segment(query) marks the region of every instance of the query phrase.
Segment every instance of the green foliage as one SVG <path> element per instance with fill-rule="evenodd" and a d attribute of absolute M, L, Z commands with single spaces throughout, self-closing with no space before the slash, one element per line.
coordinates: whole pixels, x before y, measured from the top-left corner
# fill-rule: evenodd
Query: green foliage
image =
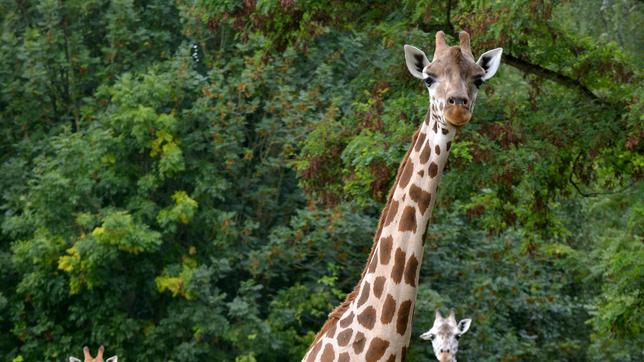
<path fill-rule="evenodd" d="M 6 361 L 59 361 L 80 353 L 82 346 L 103 346 L 122 361 L 299 361 L 331 310 L 352 290 L 366 261 L 379 216 L 400 161 L 425 113 L 427 98 L 425 87 L 407 74 L 401 45 L 413 43 L 431 54 L 434 31 L 445 30 L 453 43 L 457 29 L 470 30 L 475 54 L 502 45 L 505 56 L 500 72 L 480 91 L 474 119 L 455 139 L 426 241 L 409 360 L 431 360 L 431 346 L 416 337 L 431 325 L 434 309 L 456 308 L 457 315 L 474 319 L 471 331 L 461 340 L 459 361 L 641 360 L 643 319 L 641 283 L 644 278 L 642 156 L 643 115 L 641 5 L 638 1 L 415 1 L 390 2 L 304 1 L 52 1 L 0 1 L 0 138 L 0 341 L 0 356 Z"/>

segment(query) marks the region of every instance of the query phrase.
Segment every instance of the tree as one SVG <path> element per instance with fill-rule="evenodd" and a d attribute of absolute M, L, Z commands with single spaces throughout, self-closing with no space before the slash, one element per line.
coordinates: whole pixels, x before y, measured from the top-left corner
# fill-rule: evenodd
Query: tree
<path fill-rule="evenodd" d="M 337 1 L 224 2 L 94 1 L 0 2 L 2 38 L 0 45 L 0 115 L 3 120 L 0 160 L 0 330 L 9 331 L 0 342 L 0 354 L 10 361 L 59 360 L 87 345 L 102 345 L 125 361 L 266 361 L 299 360 L 327 315 L 353 287 L 366 260 L 379 214 L 398 166 L 427 103 L 423 87 L 407 76 L 401 46 L 406 43 L 426 48 L 436 30 L 471 32 L 474 52 L 502 45 L 505 55 L 500 73 L 479 95 L 476 117 L 456 138 L 427 239 L 413 337 L 429 327 L 435 308 L 451 308 L 473 319 L 471 333 L 462 343 L 459 359 L 482 361 L 515 360 L 637 360 L 641 353 L 642 165 L 641 37 L 632 29 L 641 22 L 641 5 L 635 1 L 457 1 L 349 2 Z M 431 354 L 429 345 L 413 338 L 408 360 L 422 360 Z"/>

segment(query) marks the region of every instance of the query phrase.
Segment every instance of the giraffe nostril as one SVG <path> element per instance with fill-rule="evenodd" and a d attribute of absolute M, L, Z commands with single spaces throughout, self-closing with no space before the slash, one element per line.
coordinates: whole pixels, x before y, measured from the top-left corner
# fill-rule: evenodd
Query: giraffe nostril
<path fill-rule="evenodd" d="M 448 103 L 451 105 L 461 105 L 466 106 L 468 103 L 468 99 L 465 97 L 464 97 L 453 96 L 448 98 Z"/>

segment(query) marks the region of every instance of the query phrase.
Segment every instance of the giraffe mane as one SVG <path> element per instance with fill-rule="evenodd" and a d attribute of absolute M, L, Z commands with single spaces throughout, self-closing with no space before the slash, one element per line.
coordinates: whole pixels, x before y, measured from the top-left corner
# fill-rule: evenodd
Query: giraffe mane
<path fill-rule="evenodd" d="M 413 135 L 411 144 L 400 164 L 397 173 L 396 178 L 389 191 L 386 206 L 381 213 L 376 233 L 372 242 L 372 245 L 369 257 L 359 279 L 354 288 L 347 296 L 344 301 L 329 314 L 327 320 L 315 337 L 313 344 L 317 343 L 320 338 L 338 321 L 358 294 L 360 285 L 359 281 L 363 279 L 368 270 L 369 264 L 374 256 L 375 249 L 383 228 L 383 225 L 392 199 L 402 173 L 404 167 L 414 146 L 420 132 L 420 128 L 418 128 Z M 429 111 L 425 118 L 426 120 L 429 116 Z"/>

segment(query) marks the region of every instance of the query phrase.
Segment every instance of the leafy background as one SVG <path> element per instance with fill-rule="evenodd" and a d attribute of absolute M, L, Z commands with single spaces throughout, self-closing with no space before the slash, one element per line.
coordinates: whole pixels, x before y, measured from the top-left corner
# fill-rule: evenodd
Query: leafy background
<path fill-rule="evenodd" d="M 416 337 L 431 325 L 435 308 L 456 308 L 457 316 L 473 318 L 473 327 L 461 342 L 459 361 L 642 361 L 644 320 L 642 286 L 644 278 L 643 91 L 642 2 L 635 0 L 552 0 L 342 1 L 71 0 L 0 1 L 0 120 L 0 359 L 8 361 L 61 361 L 102 344 L 122 361 L 298 361 L 329 312 L 355 284 L 366 259 L 379 213 L 411 136 L 426 112 L 427 92 L 405 69 L 402 45 L 409 42 L 432 53 L 434 31 L 445 30 L 453 43 L 458 29 L 471 32 L 475 55 L 501 45 L 504 49 L 503 66 L 481 93 L 473 122 L 456 137 L 427 240 L 409 361 L 433 361 L 431 347 Z"/>

